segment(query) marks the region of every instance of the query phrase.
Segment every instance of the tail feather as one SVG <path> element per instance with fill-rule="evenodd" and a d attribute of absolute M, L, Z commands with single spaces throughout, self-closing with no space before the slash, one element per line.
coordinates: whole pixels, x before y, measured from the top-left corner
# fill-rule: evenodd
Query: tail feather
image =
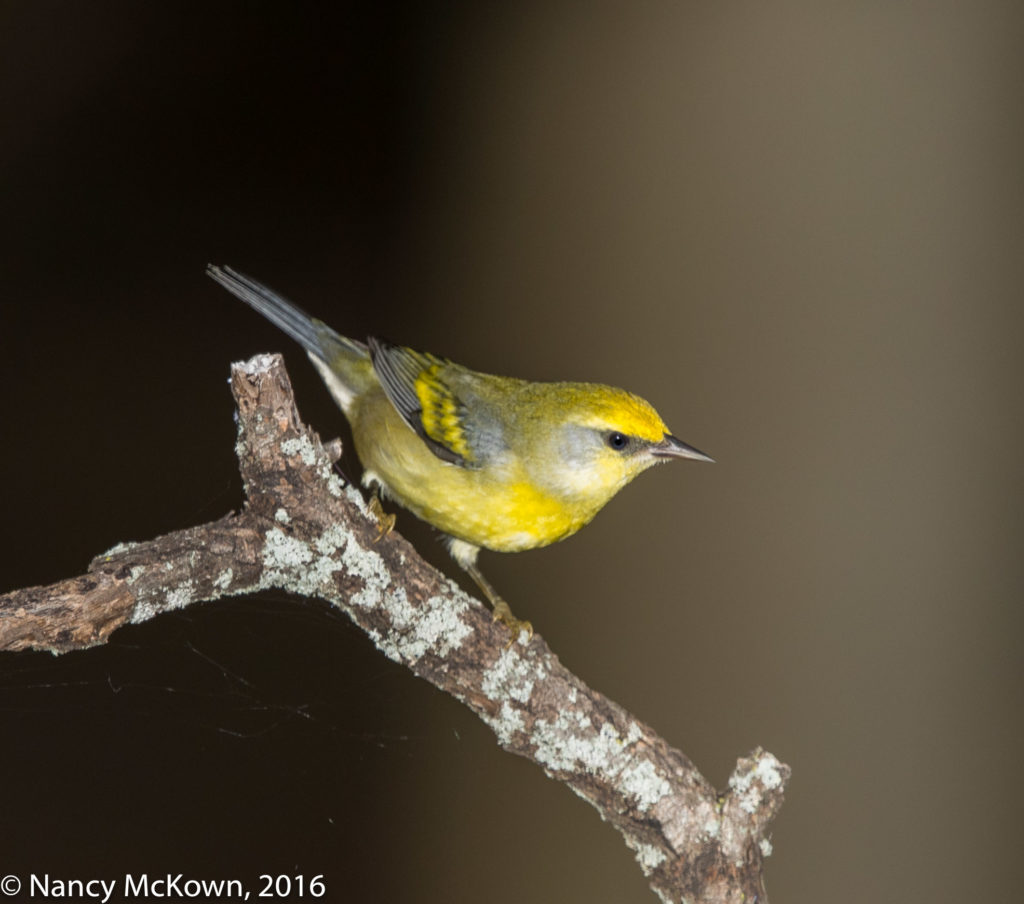
<path fill-rule="evenodd" d="M 300 308 L 255 280 L 230 268 L 208 265 L 207 274 L 226 289 L 281 329 L 305 348 L 310 359 L 320 373 L 329 391 L 347 416 L 354 400 L 373 386 L 376 381 L 367 345 L 339 334 L 321 321 L 311 317 Z"/>
<path fill-rule="evenodd" d="M 254 309 L 302 345 L 311 354 L 322 359 L 332 359 L 340 347 L 362 356 L 367 355 L 367 347 L 362 343 L 342 336 L 322 322 L 311 317 L 299 307 L 255 280 L 229 267 L 221 267 L 209 264 L 206 271 L 209 276 L 234 295 Z"/>

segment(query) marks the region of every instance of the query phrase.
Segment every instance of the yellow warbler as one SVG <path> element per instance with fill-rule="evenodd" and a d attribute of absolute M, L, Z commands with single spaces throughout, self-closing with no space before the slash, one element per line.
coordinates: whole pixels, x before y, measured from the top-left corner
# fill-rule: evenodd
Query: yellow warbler
<path fill-rule="evenodd" d="M 637 396 L 612 386 L 575 382 L 535 382 L 480 373 L 445 359 L 371 338 L 365 343 L 345 337 L 258 282 L 230 268 L 209 265 L 207 274 L 301 344 L 349 421 L 357 454 L 364 468 L 363 481 L 446 534 L 450 552 L 491 601 L 494 614 L 517 637 L 522 628 L 532 635 L 531 623 L 516 618 L 476 565 L 480 548 L 512 553 L 547 545 L 577 532 L 634 476 L 660 462 L 682 458 L 711 461 L 708 456 L 671 435 L 653 406 Z"/>

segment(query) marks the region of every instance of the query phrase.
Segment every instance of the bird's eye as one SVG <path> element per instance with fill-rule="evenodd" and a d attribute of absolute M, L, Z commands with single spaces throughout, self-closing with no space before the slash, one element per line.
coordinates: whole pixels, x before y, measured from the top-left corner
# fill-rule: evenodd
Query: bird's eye
<path fill-rule="evenodd" d="M 617 451 L 622 451 L 628 446 L 629 440 L 627 436 L 619 432 L 611 432 L 607 438 L 607 443 L 609 447 Z"/>

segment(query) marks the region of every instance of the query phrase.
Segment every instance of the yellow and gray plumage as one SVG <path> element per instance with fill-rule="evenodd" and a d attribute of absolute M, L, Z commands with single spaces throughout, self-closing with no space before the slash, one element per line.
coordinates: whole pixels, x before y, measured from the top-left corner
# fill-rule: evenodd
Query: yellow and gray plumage
<path fill-rule="evenodd" d="M 357 454 L 364 468 L 363 480 L 447 535 L 452 556 L 473 576 L 513 635 L 530 625 L 515 618 L 475 565 L 480 548 L 513 552 L 544 546 L 569 536 L 582 527 L 632 478 L 654 464 L 677 457 L 711 461 L 709 457 L 671 435 L 652 405 L 627 391 L 599 384 L 564 382 L 542 383 L 478 373 L 451 361 L 372 338 L 365 343 L 346 338 L 266 287 L 236 271 L 210 265 L 207 274 L 301 344 L 350 423 Z"/>

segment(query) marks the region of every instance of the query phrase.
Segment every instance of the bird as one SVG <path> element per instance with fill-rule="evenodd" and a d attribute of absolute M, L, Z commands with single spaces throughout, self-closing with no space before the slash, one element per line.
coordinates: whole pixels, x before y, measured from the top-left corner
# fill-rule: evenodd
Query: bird
<path fill-rule="evenodd" d="M 207 266 L 207 275 L 301 344 L 350 425 L 356 452 L 363 469 L 362 484 L 443 532 L 451 555 L 490 601 L 494 618 L 510 631 L 510 644 L 525 631 L 528 643 L 534 633 L 531 622 L 517 617 L 480 571 L 477 561 L 480 549 L 516 552 L 542 547 L 569 537 L 588 523 L 613 496 L 640 473 L 657 464 L 680 458 L 711 462 L 711 457 L 672 435 L 652 405 L 633 393 L 608 385 L 584 382 L 539 382 L 478 372 L 439 356 L 370 337 L 364 342 L 344 336 L 268 287 L 229 266 Z M 376 494 L 370 499 L 384 535 L 394 525 L 394 515 L 385 516 Z"/>

